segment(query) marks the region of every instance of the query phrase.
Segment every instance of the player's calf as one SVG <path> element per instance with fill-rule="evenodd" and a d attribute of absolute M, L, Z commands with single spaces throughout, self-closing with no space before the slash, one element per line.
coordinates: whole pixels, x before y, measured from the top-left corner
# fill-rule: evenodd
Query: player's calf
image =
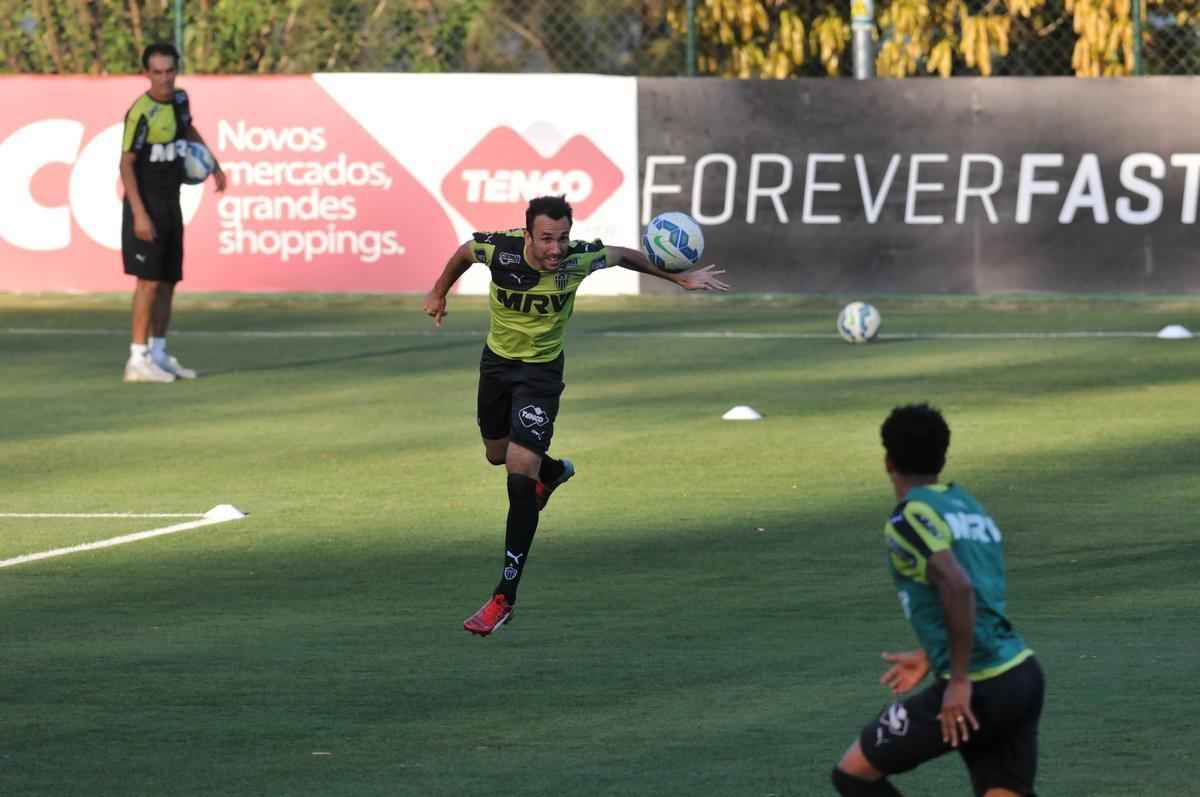
<path fill-rule="evenodd" d="M 848 774 L 836 766 L 832 772 L 832 778 L 833 786 L 842 797 L 902 797 L 901 793 L 885 778 L 874 781 L 870 781 L 858 778 Z"/>

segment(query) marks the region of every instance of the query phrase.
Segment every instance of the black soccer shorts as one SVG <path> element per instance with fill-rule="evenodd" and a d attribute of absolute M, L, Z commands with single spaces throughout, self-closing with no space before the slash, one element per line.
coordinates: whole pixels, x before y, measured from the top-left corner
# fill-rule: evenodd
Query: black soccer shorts
<path fill-rule="evenodd" d="M 128 201 L 124 202 L 122 224 L 122 255 L 125 273 L 142 279 L 169 282 L 179 282 L 182 278 L 184 228 L 181 209 L 177 200 L 172 201 L 166 200 L 152 203 L 152 199 L 147 199 L 147 209 L 155 228 L 156 238 L 152 241 L 143 241 L 134 234 L 132 208 Z"/>
<path fill-rule="evenodd" d="M 564 357 L 561 352 L 555 360 L 545 363 L 527 363 L 502 357 L 496 354 L 485 345 L 481 357 L 477 407 L 477 418 L 482 437 L 489 440 L 508 438 L 520 445 L 542 454 L 550 448 L 560 396 L 564 389 L 563 376 Z"/>
<path fill-rule="evenodd" d="M 1023 795 L 1033 795 L 1037 765 L 1038 725 L 1043 705 L 1045 685 L 1043 673 L 1035 657 L 1030 658 L 1001 675 L 973 684 L 971 706 L 981 728 L 971 730 L 969 741 L 957 748 L 970 774 L 975 795 L 981 797 L 991 788 L 1004 788 Z M 934 684 L 906 700 L 887 707 L 878 719 L 867 725 L 860 736 L 860 745 L 868 763 L 887 775 L 900 774 L 953 750 L 942 738 L 941 724 L 938 718 L 947 681 L 939 678 Z"/>

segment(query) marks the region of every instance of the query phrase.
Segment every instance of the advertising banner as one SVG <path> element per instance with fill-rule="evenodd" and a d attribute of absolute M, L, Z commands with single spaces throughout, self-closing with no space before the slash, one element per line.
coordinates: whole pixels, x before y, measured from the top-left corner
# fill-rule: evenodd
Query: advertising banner
<path fill-rule="evenodd" d="M 632 246 L 636 240 L 637 86 L 633 79 L 583 76 L 329 75 L 287 77 L 182 77 L 176 85 L 188 92 L 195 124 L 227 173 L 228 189 L 218 196 L 212 182 L 183 189 L 181 203 L 186 221 L 184 287 L 189 291 L 427 292 L 457 246 L 474 231 L 521 227 L 528 198 L 542 194 L 565 194 L 575 209 L 575 236 Z M 148 86 L 145 77 L 5 77 L 0 80 L 0 231 L 0 291 L 124 291 L 132 287 L 120 264 L 121 191 L 119 169 L 124 112 Z M 638 275 L 615 268 L 589 278 L 581 293 L 636 293 Z M 477 266 L 459 282 L 462 292 L 486 292 L 488 274 Z"/>
<path fill-rule="evenodd" d="M 1062 79 L 959 79 L 948 80 L 868 81 L 824 80 L 756 81 L 649 79 L 639 80 L 641 221 L 667 209 L 689 212 L 705 226 L 705 260 L 725 266 L 739 291 L 988 293 L 1008 291 L 1135 292 L 1200 291 L 1200 238 L 1196 226 L 1200 185 L 1200 78 Z"/>

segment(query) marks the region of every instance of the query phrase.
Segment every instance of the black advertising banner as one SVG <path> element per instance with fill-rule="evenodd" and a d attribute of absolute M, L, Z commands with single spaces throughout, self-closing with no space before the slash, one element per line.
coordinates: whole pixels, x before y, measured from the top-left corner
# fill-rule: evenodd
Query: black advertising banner
<path fill-rule="evenodd" d="M 705 260 L 728 268 L 738 291 L 987 293 L 1010 291 L 1117 292 L 1200 292 L 1200 237 L 1197 225 L 1200 188 L 1200 77 L 1116 79 L 789 80 L 639 79 L 640 214 L 643 225 L 656 213 L 677 209 L 691 214 L 705 227 Z"/>

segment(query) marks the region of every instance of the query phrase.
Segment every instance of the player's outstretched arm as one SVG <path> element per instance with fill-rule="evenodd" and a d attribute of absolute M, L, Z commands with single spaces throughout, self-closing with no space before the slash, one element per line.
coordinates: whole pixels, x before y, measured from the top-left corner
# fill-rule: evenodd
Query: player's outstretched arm
<path fill-rule="evenodd" d="M 892 693 L 896 695 L 904 694 L 915 688 L 930 670 L 928 658 L 924 650 L 919 649 L 908 651 L 882 653 L 882 658 L 893 665 L 880 677 L 880 683 L 891 689 Z"/>
<path fill-rule="evenodd" d="M 651 263 L 641 251 L 624 247 L 608 246 L 608 251 L 616 260 L 615 264 L 671 282 L 686 290 L 705 290 L 723 292 L 728 291 L 730 286 L 718 277 L 726 272 L 714 265 L 679 273 L 672 273 L 664 271 Z"/>
<path fill-rule="evenodd" d="M 449 259 L 442 273 L 426 296 L 423 309 L 425 313 L 434 319 L 436 327 L 441 327 L 443 317 L 447 314 L 447 296 L 451 288 L 460 277 L 468 270 L 474 261 L 470 240 L 462 244 Z"/>

